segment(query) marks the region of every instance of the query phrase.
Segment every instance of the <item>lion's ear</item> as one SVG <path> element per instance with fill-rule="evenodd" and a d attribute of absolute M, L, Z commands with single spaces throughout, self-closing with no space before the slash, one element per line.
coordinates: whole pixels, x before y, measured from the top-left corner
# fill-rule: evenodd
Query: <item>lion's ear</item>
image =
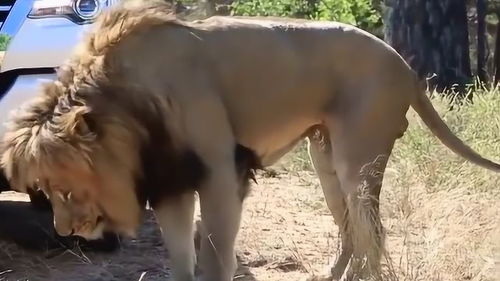
<path fill-rule="evenodd" d="M 54 124 L 59 128 L 55 128 L 59 137 L 66 139 L 74 139 L 87 140 L 94 137 L 93 127 L 95 127 L 92 122 L 90 114 L 90 108 L 85 105 L 70 105 L 66 99 L 62 98 L 59 102 L 56 110 L 54 120 Z"/>
<path fill-rule="evenodd" d="M 92 133 L 92 132 L 88 123 L 89 119 L 90 119 L 89 114 L 90 110 L 85 106 L 79 106 L 72 109 L 70 114 L 68 116 L 68 122 L 70 122 L 70 133 L 77 136 L 85 136 Z"/>

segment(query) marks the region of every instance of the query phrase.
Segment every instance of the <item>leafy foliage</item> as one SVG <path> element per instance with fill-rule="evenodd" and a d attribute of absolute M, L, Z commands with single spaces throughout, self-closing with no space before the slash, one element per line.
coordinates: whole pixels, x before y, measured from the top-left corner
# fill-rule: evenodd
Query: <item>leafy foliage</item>
<path fill-rule="evenodd" d="M 232 11 L 234 15 L 253 16 L 274 16 L 285 17 L 308 18 L 314 18 L 317 11 L 317 5 L 313 1 L 303 0 L 235 0 L 232 5 Z"/>
<path fill-rule="evenodd" d="M 343 22 L 355 25 L 368 30 L 376 29 L 382 25 L 380 13 L 374 7 L 371 0 L 235 0 L 232 4 L 232 12 L 234 15 L 253 16 L 277 16 L 284 17 L 303 18 L 319 20 L 331 20 Z"/>
<path fill-rule="evenodd" d="M 0 51 L 5 51 L 7 48 L 9 41 L 10 43 L 11 37 L 6 34 L 0 34 Z"/>

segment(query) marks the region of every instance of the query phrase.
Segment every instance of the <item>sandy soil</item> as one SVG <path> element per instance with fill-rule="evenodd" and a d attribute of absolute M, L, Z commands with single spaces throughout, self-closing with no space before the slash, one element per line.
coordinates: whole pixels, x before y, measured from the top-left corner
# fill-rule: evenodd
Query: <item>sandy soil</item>
<path fill-rule="evenodd" d="M 240 266 L 235 280 L 247 281 L 254 280 L 253 274 L 257 275 L 259 281 L 286 275 L 288 280 L 298 279 L 312 269 L 313 265 L 322 265 L 331 251 L 335 233 L 331 220 L 323 202 L 317 186 L 311 186 L 309 175 L 304 173 L 307 180 L 295 175 L 272 178 L 258 177 L 259 186 L 255 186 L 245 205 L 246 209 L 238 242 L 238 254 Z M 147 281 L 166 280 L 169 275 L 168 262 L 168 254 L 162 244 L 154 217 L 149 213 L 137 239 L 121 241 L 121 248 L 112 254 L 84 250 L 77 248 L 69 250 L 32 251 L 21 248 L 9 241 L 0 241 L 0 281 L 26 280 L 91 281 L 126 280 L 135 281 L 140 280 Z M 43 220 L 43 228 L 50 228 L 50 218 L 31 212 L 28 204 L 23 204 L 16 213 L 26 212 Z M 8 192 L 0 195 L 0 199 L 5 206 L 7 200 L 28 200 L 23 194 Z M 0 208 L 0 217 L 5 217 L 5 211 Z"/>
<path fill-rule="evenodd" d="M 447 194 L 429 196 L 423 193 L 408 193 L 390 187 L 390 176 L 383 193 L 382 211 L 388 235 L 388 246 L 400 280 L 453 280 L 498 281 L 500 276 L 498 254 L 500 250 L 493 245 L 500 240 L 500 227 L 495 231 L 500 213 L 500 201 L 494 198 L 486 199 L 452 192 Z M 321 189 L 313 173 L 279 171 L 279 173 L 259 175 L 258 180 L 245 204 L 245 209 L 237 247 L 240 265 L 236 280 L 301 280 L 312 274 L 320 272 L 337 253 L 337 232 L 323 199 Z M 121 249 L 113 253 L 99 253 L 77 249 L 62 251 L 27 251 L 6 240 L 0 243 L 0 281 L 29 280 L 86 281 L 131 280 L 156 281 L 169 279 L 168 254 L 163 247 L 154 218 L 150 213 L 137 239 L 121 241 Z M 18 194 L 3 193 L 0 200 L 26 200 Z M 446 224 L 450 217 L 459 219 L 459 230 Z M 437 207 L 450 200 L 457 199 L 458 204 L 449 204 L 437 211 Z M 413 212 L 420 207 L 423 212 Z M 4 216 L 0 207 L 0 218 Z M 424 206 L 423 202 L 433 203 Z"/>

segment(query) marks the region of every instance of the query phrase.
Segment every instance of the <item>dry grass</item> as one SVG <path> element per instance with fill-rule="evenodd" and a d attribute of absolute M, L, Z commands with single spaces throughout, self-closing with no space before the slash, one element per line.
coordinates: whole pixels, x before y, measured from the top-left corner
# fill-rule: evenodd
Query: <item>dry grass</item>
<path fill-rule="evenodd" d="M 500 226 L 500 176 L 462 160 L 439 143 L 429 132 L 415 114 L 409 114 L 410 124 L 409 132 L 397 144 L 389 165 L 382 201 L 384 222 L 390 233 L 389 248 L 395 260 L 399 260 L 400 279 L 408 280 L 500 280 L 499 262 Z M 464 140 L 480 153 L 496 161 L 500 160 L 500 96 L 498 91 L 481 92 L 475 99 L 473 104 L 466 104 L 444 114 L 447 124 Z M 434 99 L 434 104 L 444 113 L 448 99 Z"/>
<path fill-rule="evenodd" d="M 405 136 L 397 142 L 386 173 L 381 201 L 382 220 L 387 232 L 387 247 L 397 275 L 401 281 L 500 281 L 500 176 L 465 162 L 437 141 L 412 111 L 408 115 L 411 125 Z M 313 273 L 320 273 L 325 265 L 334 260 L 339 252 L 337 230 L 326 207 L 319 182 L 312 170 L 303 144 L 274 167 L 272 171 L 260 174 L 247 201 L 237 245 L 237 249 L 242 265 L 235 280 L 242 281 L 267 280 L 301 280 Z M 146 224 L 139 240 L 124 242 L 124 250 L 112 255 L 85 253 L 86 260 L 68 253 L 61 257 L 50 259 L 19 251 L 14 245 L 0 244 L 0 280 L 16 280 L 16 276 L 36 280 L 106 280 L 155 281 L 166 280 L 168 270 L 164 263 L 166 257 L 154 223 Z M 500 160 L 500 91 L 479 95 L 474 102 L 444 114 L 446 121 L 458 135 L 479 152 L 494 160 Z M 447 100 L 434 98 L 434 104 L 445 113 Z"/>
<path fill-rule="evenodd" d="M 381 198 L 382 219 L 388 234 L 387 247 L 394 264 L 394 268 L 400 280 L 410 281 L 427 280 L 457 281 L 461 280 L 488 281 L 500 281 L 500 176 L 468 163 L 448 150 L 432 135 L 414 112 L 409 111 L 410 126 L 405 136 L 397 142 L 386 173 Z M 296 259 L 308 272 L 274 270 L 261 264 L 253 271 L 264 280 L 293 280 L 320 271 L 329 261 L 330 256 L 337 256 L 337 228 L 333 226 L 323 199 L 320 188 L 309 163 L 305 146 L 301 145 L 275 167 L 281 179 L 263 179 L 246 204 L 247 209 L 240 238 L 240 248 L 245 250 L 251 261 L 259 260 L 273 263 L 288 259 Z M 454 132 L 480 153 L 496 161 L 500 160 L 500 95 L 499 91 L 481 92 L 471 104 L 467 104 L 445 113 L 449 99 L 435 98 L 433 102 Z"/>

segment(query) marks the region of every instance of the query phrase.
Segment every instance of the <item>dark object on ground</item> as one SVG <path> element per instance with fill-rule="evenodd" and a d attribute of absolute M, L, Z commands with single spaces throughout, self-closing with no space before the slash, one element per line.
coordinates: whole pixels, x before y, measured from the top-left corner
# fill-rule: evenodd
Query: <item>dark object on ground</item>
<path fill-rule="evenodd" d="M 119 239 L 117 235 L 113 234 L 106 234 L 103 239 L 92 241 L 87 241 L 78 237 L 60 237 L 55 231 L 53 225 L 53 215 L 51 211 L 43 211 L 32 206 L 29 202 L 7 201 L 0 201 L 0 239 L 14 242 L 21 247 L 29 250 L 42 251 L 48 251 L 72 249 L 78 247 L 85 251 L 103 251 L 108 252 L 113 251 L 119 248 Z"/>
<path fill-rule="evenodd" d="M 8 181 L 3 172 L 4 171 L 0 169 L 0 194 L 3 191 L 9 191 L 10 189 Z"/>
<path fill-rule="evenodd" d="M 24 248 L 32 250 L 43 250 L 70 249 L 78 246 L 83 250 L 113 251 L 119 247 L 119 239 L 117 235 L 112 233 L 106 233 L 102 239 L 92 241 L 88 241 L 79 237 L 61 237 L 55 231 L 53 225 L 53 215 L 50 202 L 43 192 L 39 190 L 28 189 L 28 193 L 31 203 L 23 202 L 5 202 L 0 201 L 0 239 L 10 240 Z M 1 169 L 0 171 L 0 193 L 3 191 L 10 191 L 9 183 Z"/>
<path fill-rule="evenodd" d="M 28 189 L 27 192 L 29 196 L 31 204 L 34 208 L 43 211 L 52 211 L 51 203 L 44 193 L 40 190 Z"/>
<path fill-rule="evenodd" d="M 31 203 L 36 209 L 43 210 L 51 210 L 51 207 L 50 202 L 43 192 L 40 190 L 36 190 L 28 189 L 28 193 Z M 3 171 L 3 170 L 0 169 L 0 193 L 4 191 L 11 191 L 10 185 Z"/>

